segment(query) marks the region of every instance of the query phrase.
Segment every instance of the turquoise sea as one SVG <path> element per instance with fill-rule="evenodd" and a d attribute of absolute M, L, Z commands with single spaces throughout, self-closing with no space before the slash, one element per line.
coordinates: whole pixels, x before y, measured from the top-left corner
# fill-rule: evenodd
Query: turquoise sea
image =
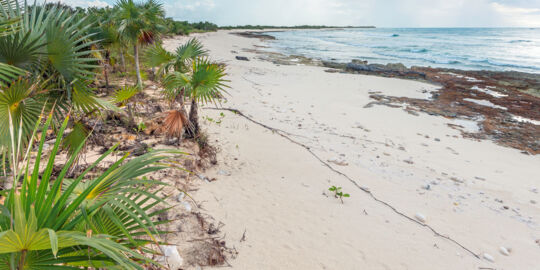
<path fill-rule="evenodd" d="M 426 66 L 476 70 L 519 71 L 533 73 L 540 73 L 540 28 L 385 28 L 365 29 L 352 28 L 336 30 L 301 30 L 278 32 L 267 32 L 277 39 L 269 41 L 270 50 L 292 55 L 302 55 L 308 57 L 339 62 L 348 62 L 353 59 L 362 59 L 372 63 L 402 63 L 408 66 Z"/>

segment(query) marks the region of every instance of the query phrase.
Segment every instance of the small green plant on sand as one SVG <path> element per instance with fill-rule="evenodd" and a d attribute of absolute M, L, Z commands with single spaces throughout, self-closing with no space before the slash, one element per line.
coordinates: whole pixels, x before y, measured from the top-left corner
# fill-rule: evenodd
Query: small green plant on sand
<path fill-rule="evenodd" d="M 138 133 L 139 133 L 145 130 L 146 128 L 146 126 L 144 122 L 140 122 L 134 130 Z"/>
<path fill-rule="evenodd" d="M 329 189 L 329 191 L 335 192 L 334 193 L 335 198 L 339 198 L 341 200 L 342 204 L 344 203 L 343 198 L 346 197 L 350 197 L 350 194 L 346 193 L 343 193 L 342 188 L 342 187 L 331 186 Z"/>
<path fill-rule="evenodd" d="M 210 117 L 206 116 L 204 119 L 208 121 L 208 122 L 215 123 L 218 125 L 220 125 L 222 123 L 223 119 L 225 116 L 225 114 L 224 113 L 220 113 L 220 115 L 218 119 L 214 119 Z"/>

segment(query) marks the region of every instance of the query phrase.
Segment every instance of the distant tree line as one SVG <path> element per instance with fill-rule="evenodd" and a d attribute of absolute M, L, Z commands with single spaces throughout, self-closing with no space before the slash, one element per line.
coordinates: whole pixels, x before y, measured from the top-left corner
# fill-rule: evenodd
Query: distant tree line
<path fill-rule="evenodd" d="M 207 32 L 216 31 L 219 29 L 217 25 L 208 21 L 192 23 L 185 21 L 177 21 L 172 18 L 166 18 L 165 21 L 168 30 L 167 32 L 168 34 L 183 35 L 188 35 L 195 32 Z"/>
<path fill-rule="evenodd" d="M 375 26 L 338 26 L 316 25 L 308 25 L 286 26 L 280 26 L 260 25 L 240 25 L 236 26 L 223 26 L 218 28 L 221 29 L 227 30 L 238 29 L 318 29 L 339 28 L 375 28 Z"/>

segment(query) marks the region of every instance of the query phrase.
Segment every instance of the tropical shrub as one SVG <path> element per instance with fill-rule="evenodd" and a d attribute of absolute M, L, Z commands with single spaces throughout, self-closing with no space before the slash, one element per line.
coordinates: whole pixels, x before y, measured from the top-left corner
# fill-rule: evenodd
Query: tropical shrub
<path fill-rule="evenodd" d="M 154 221 L 155 217 L 168 209 L 156 210 L 156 206 L 162 204 L 163 200 L 157 196 L 156 186 L 162 185 L 162 183 L 144 178 L 143 175 L 168 167 L 164 162 L 173 152 L 155 151 L 127 161 L 127 154 L 99 173 L 88 174 L 93 170 L 117 148 L 111 148 L 80 174 L 71 178 L 67 177 L 68 171 L 73 165 L 77 154 L 72 155 L 64 164 L 58 174 L 53 173 L 62 140 L 63 134 L 68 122 L 67 117 L 58 131 L 55 143 L 46 160 L 44 150 L 45 136 L 41 136 L 35 157 L 31 152 L 33 136 L 29 147 L 25 150 L 19 135 L 15 133 L 15 127 L 10 126 L 11 141 L 12 145 L 4 158 L 10 166 L 8 170 L 4 169 L 3 176 L 12 182 L 12 188 L 3 191 L 3 199 L 0 205 L 0 269 L 79 269 L 83 268 L 132 269 L 144 269 L 143 264 L 156 264 L 143 254 L 154 252 L 148 245 L 159 241 L 155 237 L 162 233 L 156 227 L 166 221 Z M 45 134 L 50 127 L 52 118 L 52 113 L 44 123 L 40 133 Z M 33 134 L 36 134 L 40 121 L 37 121 Z M 83 143 L 74 152 L 80 151 Z"/>
<path fill-rule="evenodd" d="M 139 56 L 141 46 L 149 45 L 154 43 L 159 38 L 159 34 L 165 31 L 166 28 L 163 24 L 165 12 L 162 5 L 153 0 L 149 0 L 143 3 L 137 3 L 132 0 L 119 0 L 116 5 L 117 9 L 115 20 L 117 24 L 120 35 L 133 46 L 133 50 L 137 77 L 137 83 L 139 87 L 142 87 L 143 81 L 141 75 Z"/>
<path fill-rule="evenodd" d="M 147 50 L 146 58 L 148 63 L 159 67 L 159 74 L 163 77 L 162 81 L 164 88 L 163 94 L 172 104 L 176 101 L 180 101 L 180 110 L 171 110 L 168 114 L 164 129 L 169 130 L 171 135 L 180 133 L 178 131 L 186 127 L 188 137 L 195 138 L 199 133 L 198 112 L 198 102 L 208 103 L 221 97 L 227 87 L 225 77 L 225 67 L 209 61 L 206 57 L 208 52 L 198 40 L 194 39 L 190 39 L 189 41 L 178 47 L 174 53 L 166 51 L 159 43 Z M 189 117 L 179 117 L 185 112 L 184 105 L 184 97 L 190 97 L 191 103 Z M 188 123 L 184 120 L 185 118 L 189 119 Z"/>
<path fill-rule="evenodd" d="M 199 134 L 198 111 L 198 103 L 205 103 L 212 102 L 222 97 L 228 85 L 226 85 L 227 80 L 224 78 L 226 75 L 224 66 L 211 62 L 207 58 L 199 57 L 192 62 L 191 69 L 189 73 L 174 72 L 166 76 L 164 80 L 165 87 L 167 92 L 181 91 L 191 99 L 191 104 L 188 118 L 189 122 L 187 133 L 187 138 L 196 138 Z"/>
<path fill-rule="evenodd" d="M 98 41 L 90 38 L 94 35 L 88 32 L 91 26 L 86 16 L 61 5 L 30 5 L 12 0 L 4 0 L 0 6 L 0 146 L 9 147 L 7 130 L 9 120 L 8 113 L 18 122 L 22 122 L 22 138 L 27 139 L 43 107 L 50 109 L 54 107 L 54 115 L 59 120 L 63 119 L 65 114 L 70 110 L 80 110 L 84 112 L 94 111 L 101 106 L 89 83 L 94 79 L 98 61 L 94 47 Z M 15 129 L 20 127 L 16 124 Z"/>

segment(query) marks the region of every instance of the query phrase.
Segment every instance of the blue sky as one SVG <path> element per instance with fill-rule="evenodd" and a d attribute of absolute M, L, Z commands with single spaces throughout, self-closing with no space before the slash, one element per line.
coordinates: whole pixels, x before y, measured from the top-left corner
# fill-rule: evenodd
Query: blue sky
<path fill-rule="evenodd" d="M 168 16 L 180 20 L 197 21 L 206 20 L 222 25 L 242 25 L 246 24 L 281 25 L 321 24 L 328 25 L 374 25 L 380 27 L 502 27 L 511 26 L 540 27 L 540 0 L 162 0 Z M 60 0 L 65 3 L 76 6 L 102 6 L 114 4 L 114 0 Z"/>

